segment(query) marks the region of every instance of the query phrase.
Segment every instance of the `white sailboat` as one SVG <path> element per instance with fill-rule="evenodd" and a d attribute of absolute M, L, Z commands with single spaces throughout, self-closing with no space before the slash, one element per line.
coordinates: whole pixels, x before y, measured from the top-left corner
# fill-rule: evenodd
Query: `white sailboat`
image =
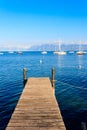
<path fill-rule="evenodd" d="M 41 54 L 47 54 L 47 51 L 42 51 Z"/>
<path fill-rule="evenodd" d="M 81 46 L 81 42 L 80 40 L 79 51 L 76 52 L 78 56 L 79 55 L 83 55 L 84 53 L 84 51 L 82 51 Z"/>
<path fill-rule="evenodd" d="M 17 54 L 22 54 L 22 51 L 17 51 Z"/>
<path fill-rule="evenodd" d="M 55 51 L 54 54 L 61 55 L 65 55 L 66 53 L 66 52 L 61 50 L 61 41 L 60 40 L 58 41 L 59 51 Z"/>
<path fill-rule="evenodd" d="M 78 50 L 77 55 L 83 55 L 85 53 L 83 51 L 79 51 Z"/>
<path fill-rule="evenodd" d="M 43 46 L 43 50 L 42 50 L 41 54 L 47 54 L 46 48 Z"/>

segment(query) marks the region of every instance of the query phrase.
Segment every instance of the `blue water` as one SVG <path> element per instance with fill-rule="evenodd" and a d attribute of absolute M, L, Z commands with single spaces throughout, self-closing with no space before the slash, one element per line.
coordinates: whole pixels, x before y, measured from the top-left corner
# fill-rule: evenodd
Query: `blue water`
<path fill-rule="evenodd" d="M 23 68 L 27 68 L 27 77 L 50 77 L 51 80 L 51 70 L 53 66 L 55 69 L 55 81 L 56 79 L 55 86 L 55 94 L 60 107 L 61 111 L 67 130 L 82 130 L 82 122 L 84 122 L 87 126 L 87 54 L 80 56 L 76 55 L 76 53 L 72 54 L 67 53 L 67 55 L 60 56 L 52 54 L 54 53 L 49 51 L 46 55 L 42 55 L 41 52 L 24 52 L 21 54 L 17 54 L 15 51 L 13 54 L 7 53 L 9 52 L 4 52 L 4 54 L 0 56 L 0 130 L 4 130 L 5 129 L 8 122 L 14 109 L 21 94 L 24 86 L 23 85 Z M 40 63 L 40 60 L 42 60 L 42 63 Z"/>

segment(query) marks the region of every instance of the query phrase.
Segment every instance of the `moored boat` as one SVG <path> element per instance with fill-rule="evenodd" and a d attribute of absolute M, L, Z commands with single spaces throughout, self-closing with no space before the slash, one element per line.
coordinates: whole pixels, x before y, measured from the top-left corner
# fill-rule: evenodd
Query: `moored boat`
<path fill-rule="evenodd" d="M 66 52 L 61 50 L 61 41 L 59 39 L 58 43 L 59 51 L 54 51 L 54 54 L 61 55 L 65 55 L 66 53 Z"/>
<path fill-rule="evenodd" d="M 55 51 L 54 54 L 63 55 L 67 54 L 66 53 L 65 51 Z"/>
<path fill-rule="evenodd" d="M 41 54 L 47 54 L 47 51 L 42 51 Z"/>
<path fill-rule="evenodd" d="M 86 54 L 82 51 L 78 51 L 77 54 L 77 55 L 81 55 Z"/>
<path fill-rule="evenodd" d="M 83 50 L 82 49 L 81 44 L 81 40 L 79 44 L 79 49 L 76 53 L 78 54 L 76 55 L 81 55 L 85 54 Z"/>

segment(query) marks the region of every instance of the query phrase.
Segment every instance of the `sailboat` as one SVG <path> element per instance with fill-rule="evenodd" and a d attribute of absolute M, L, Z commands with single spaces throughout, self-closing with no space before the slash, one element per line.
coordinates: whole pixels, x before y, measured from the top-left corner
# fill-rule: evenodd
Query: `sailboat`
<path fill-rule="evenodd" d="M 84 50 L 83 52 L 81 48 L 81 43 L 80 41 L 79 50 L 78 52 L 77 50 L 77 55 L 83 55 L 84 54 Z"/>
<path fill-rule="evenodd" d="M 47 51 L 43 51 L 40 53 L 44 54 L 47 54 Z"/>
<path fill-rule="evenodd" d="M 43 50 L 42 50 L 41 54 L 47 54 L 46 48 L 43 46 Z"/>
<path fill-rule="evenodd" d="M 17 54 L 22 54 L 22 51 L 17 51 Z"/>
<path fill-rule="evenodd" d="M 58 43 L 59 47 L 59 51 L 55 51 L 54 54 L 61 55 L 65 55 L 66 53 L 66 52 L 61 50 L 61 43 L 60 39 Z"/>
<path fill-rule="evenodd" d="M 83 55 L 85 53 L 83 51 L 79 51 L 78 50 L 77 55 Z"/>

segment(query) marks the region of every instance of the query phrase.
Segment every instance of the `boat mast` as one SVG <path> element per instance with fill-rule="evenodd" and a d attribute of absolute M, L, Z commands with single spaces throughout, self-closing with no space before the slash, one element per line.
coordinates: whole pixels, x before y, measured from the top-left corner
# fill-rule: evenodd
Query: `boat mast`
<path fill-rule="evenodd" d="M 61 51 L 61 41 L 59 39 L 58 43 L 59 47 L 59 51 Z"/>
<path fill-rule="evenodd" d="M 79 51 L 81 51 L 81 40 L 79 43 Z"/>

